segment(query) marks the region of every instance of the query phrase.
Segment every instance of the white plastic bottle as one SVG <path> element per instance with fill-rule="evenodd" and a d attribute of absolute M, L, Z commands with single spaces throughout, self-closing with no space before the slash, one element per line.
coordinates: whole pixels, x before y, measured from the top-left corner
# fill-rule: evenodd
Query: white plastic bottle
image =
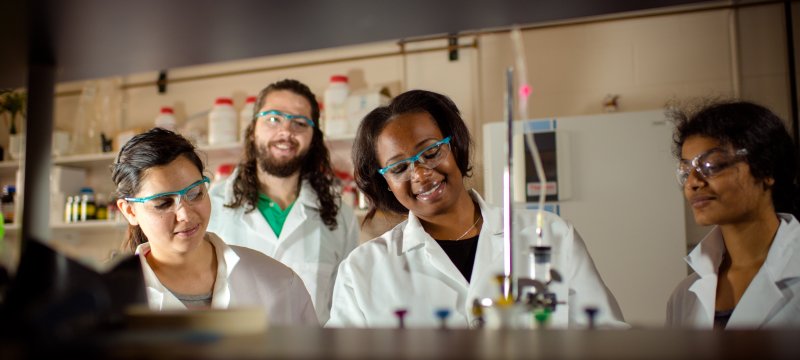
<path fill-rule="evenodd" d="M 216 99 L 215 104 L 209 114 L 208 141 L 210 145 L 236 143 L 238 135 L 238 115 L 233 106 L 233 102 L 231 98 L 221 97 Z"/>
<path fill-rule="evenodd" d="M 172 107 L 165 106 L 161 108 L 159 115 L 156 118 L 154 123 L 155 127 L 158 127 L 175 132 L 176 130 L 176 120 L 174 116 L 174 112 Z"/>
<path fill-rule="evenodd" d="M 347 110 L 347 99 L 349 95 L 348 77 L 341 75 L 331 76 L 329 85 L 324 93 L 325 125 L 325 132 L 329 135 L 345 134 L 349 131 L 348 127 Z"/>
<path fill-rule="evenodd" d="M 246 100 L 245 104 L 241 110 L 239 116 L 239 141 L 244 142 L 245 138 L 245 133 L 253 117 L 254 113 L 254 107 L 256 100 L 256 96 L 249 96 Z"/>

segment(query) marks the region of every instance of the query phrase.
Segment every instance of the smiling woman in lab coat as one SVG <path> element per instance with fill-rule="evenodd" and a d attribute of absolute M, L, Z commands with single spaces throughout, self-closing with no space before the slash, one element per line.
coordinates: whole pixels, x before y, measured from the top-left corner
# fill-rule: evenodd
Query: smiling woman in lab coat
<path fill-rule="evenodd" d="M 117 188 L 117 205 L 130 225 L 126 246 L 138 254 L 143 269 L 149 305 L 152 310 L 167 310 L 205 308 L 257 307 L 264 310 L 271 324 L 286 325 L 318 325 L 310 297 L 302 281 L 292 270 L 273 259 L 254 250 L 225 244 L 217 235 L 206 231 L 211 210 L 207 187 L 209 179 L 203 175 L 204 166 L 191 143 L 181 136 L 170 131 L 156 128 L 134 137 L 123 146 L 113 166 L 112 178 Z"/>
<path fill-rule="evenodd" d="M 408 214 L 408 219 L 383 235 L 356 248 L 340 265 L 334 290 L 331 318 L 325 326 L 392 327 L 398 324 L 394 311 L 406 310 L 405 326 L 413 327 L 439 326 L 435 312 L 443 308 L 451 311 L 448 326 L 465 327 L 473 325 L 475 318 L 471 311 L 473 299 L 497 298 L 499 290 L 493 279 L 503 272 L 503 238 L 502 211 L 485 203 L 478 193 L 465 189 L 464 180 L 471 172 L 470 158 L 471 138 L 455 104 L 446 96 L 416 89 L 399 95 L 390 105 L 376 109 L 365 117 L 359 128 L 353 151 L 356 180 L 359 188 L 370 200 L 371 208 L 366 218 L 372 218 L 377 210 Z M 600 308 L 597 323 L 603 326 L 625 326 L 619 307 L 597 272 L 583 242 L 571 225 L 553 214 L 546 214 L 545 229 L 552 234 L 553 267 L 563 273 L 564 281 L 551 287 L 560 301 L 567 301 L 555 311 L 551 324 L 556 327 L 587 324 L 583 309 L 588 306 Z M 515 219 L 521 228 L 532 227 L 535 217 L 533 212 L 517 212 Z"/>
<path fill-rule="evenodd" d="M 701 225 L 716 225 L 685 259 L 695 272 L 678 285 L 670 298 L 667 311 L 667 324 L 675 326 L 702 328 L 755 328 L 800 326 L 800 225 L 797 220 L 797 177 L 798 161 L 794 144 L 781 119 L 764 107 L 746 102 L 714 103 L 691 115 L 676 111 L 673 116 L 676 123 L 675 150 L 679 158 L 677 175 L 696 222 Z"/>

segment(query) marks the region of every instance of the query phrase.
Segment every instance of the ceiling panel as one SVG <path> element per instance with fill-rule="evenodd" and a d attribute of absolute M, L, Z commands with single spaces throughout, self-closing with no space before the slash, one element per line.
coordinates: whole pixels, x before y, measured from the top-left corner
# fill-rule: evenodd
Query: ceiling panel
<path fill-rule="evenodd" d="M 0 47 L 0 87 L 22 86 L 24 79 L 28 39 L 37 39 L 31 41 L 33 61 L 54 61 L 57 66 L 57 81 L 68 81 L 155 70 L 370 42 L 542 22 L 705 2 L 688 0 L 528 0 L 506 1 L 462 0 L 366 0 L 314 1 L 234 0 L 230 1 L 198 0 L 68 0 L 2 0 L 4 11 L 0 11 L 0 34 L 15 34 L 10 44 Z M 24 4 L 30 5 L 29 18 L 24 16 Z"/>

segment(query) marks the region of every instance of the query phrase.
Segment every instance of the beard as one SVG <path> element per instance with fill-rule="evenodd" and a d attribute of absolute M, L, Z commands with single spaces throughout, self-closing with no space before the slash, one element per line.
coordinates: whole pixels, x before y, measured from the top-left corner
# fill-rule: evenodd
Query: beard
<path fill-rule="evenodd" d="M 261 145 L 257 146 L 257 163 L 259 168 L 269 174 L 277 177 L 284 178 L 291 176 L 300 170 L 308 155 L 308 149 L 292 158 L 284 160 L 275 159 L 268 150 L 269 143 L 268 145 Z M 294 143 L 292 144 L 296 146 L 298 144 Z"/>

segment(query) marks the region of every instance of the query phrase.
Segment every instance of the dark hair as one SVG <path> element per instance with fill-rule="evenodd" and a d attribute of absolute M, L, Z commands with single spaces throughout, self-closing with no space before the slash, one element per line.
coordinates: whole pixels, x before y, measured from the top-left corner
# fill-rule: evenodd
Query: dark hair
<path fill-rule="evenodd" d="M 396 198 L 391 192 L 387 191 L 388 184 L 383 176 L 378 173 L 380 164 L 377 158 L 376 142 L 379 135 L 387 123 L 399 115 L 411 113 L 428 113 L 434 120 L 445 137 L 452 136 L 450 147 L 462 176 L 467 177 L 471 176 L 470 153 L 473 145 L 470 133 L 463 120 L 457 107 L 449 97 L 433 92 L 422 90 L 412 90 L 399 95 L 393 99 L 389 105 L 375 109 L 365 116 L 358 129 L 352 152 L 352 156 L 355 170 L 355 179 L 358 187 L 369 200 L 370 207 L 364 221 L 371 219 L 375 214 L 377 210 L 403 213 L 409 211 Z"/>
<path fill-rule="evenodd" d="M 121 149 L 112 166 L 112 179 L 116 187 L 115 198 L 132 197 L 140 190 L 145 171 L 151 168 L 168 164 L 180 156 L 184 156 L 193 163 L 202 175 L 204 171 L 204 164 L 195 150 L 194 145 L 181 135 L 161 128 L 154 128 L 146 132 L 137 135 L 130 139 Z M 146 237 L 139 226 L 129 225 L 127 237 L 122 246 L 123 250 L 134 251 L 138 245 L 148 241 Z"/>
<path fill-rule="evenodd" d="M 676 125 L 673 151 L 676 157 L 680 157 L 682 146 L 688 137 L 696 135 L 717 139 L 722 145 L 730 145 L 735 149 L 743 148 L 747 150 L 746 161 L 754 178 L 759 179 L 773 178 L 775 182 L 772 188 L 772 201 L 777 212 L 787 212 L 798 216 L 798 205 L 800 205 L 797 179 L 798 173 L 798 159 L 797 150 L 787 130 L 784 121 L 765 107 L 747 101 L 714 101 L 709 104 L 704 104 L 696 111 L 673 109 L 668 110 L 668 116 L 672 118 Z"/>
<path fill-rule="evenodd" d="M 325 145 L 322 131 L 319 122 L 320 113 L 318 104 L 315 96 L 307 86 L 297 80 L 285 79 L 269 85 L 260 92 L 254 107 L 254 112 L 245 133 L 244 159 L 238 164 L 239 172 L 233 183 L 233 201 L 229 204 L 225 204 L 226 207 L 237 208 L 245 205 L 247 212 L 254 211 L 258 200 L 259 184 L 257 172 L 258 153 L 254 135 L 255 123 L 255 115 L 262 107 L 267 96 L 274 91 L 287 90 L 305 98 L 311 106 L 311 113 L 314 124 L 311 143 L 305 160 L 300 171 L 300 180 L 307 180 L 316 193 L 318 200 L 319 212 L 324 224 L 333 231 L 337 226 L 336 217 L 339 210 L 338 193 L 335 188 L 336 180 L 330 161 L 329 151 Z"/>

